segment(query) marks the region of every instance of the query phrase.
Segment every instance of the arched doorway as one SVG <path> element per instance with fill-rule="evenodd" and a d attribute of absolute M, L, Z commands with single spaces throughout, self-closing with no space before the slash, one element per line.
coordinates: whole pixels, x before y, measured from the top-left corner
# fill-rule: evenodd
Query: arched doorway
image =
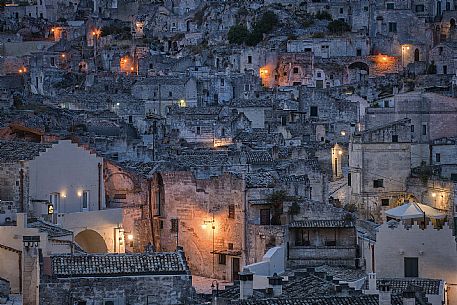
<path fill-rule="evenodd" d="M 106 253 L 108 252 L 106 244 L 102 236 L 94 230 L 87 229 L 75 235 L 75 242 L 84 250 L 89 253 Z"/>
<path fill-rule="evenodd" d="M 414 52 L 414 61 L 417 62 L 420 60 L 420 53 L 419 49 L 416 48 Z"/>

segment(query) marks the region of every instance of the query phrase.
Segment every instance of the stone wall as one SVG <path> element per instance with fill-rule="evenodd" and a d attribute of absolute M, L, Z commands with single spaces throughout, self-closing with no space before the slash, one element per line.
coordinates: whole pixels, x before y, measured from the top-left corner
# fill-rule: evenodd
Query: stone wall
<path fill-rule="evenodd" d="M 150 304 L 155 305 L 188 304 L 193 296 L 191 276 L 187 275 L 161 275 L 156 276 L 142 276 L 87 278 L 73 278 L 59 279 L 47 277 L 43 278 L 40 287 L 40 305 L 51 305 L 55 304 L 70 305 L 76 304 L 77 301 L 88 301 L 88 304 L 100 305 L 107 300 L 121 301 L 121 304 L 139 305 Z"/>
<path fill-rule="evenodd" d="M 212 255 L 214 233 L 214 250 L 219 251 L 229 250 L 229 244 L 233 244 L 233 250 L 240 253 L 239 258 L 244 251 L 244 196 L 242 180 L 228 173 L 215 177 L 203 180 L 196 179 L 191 172 L 166 172 L 161 174 L 164 186 L 164 202 L 161 208 L 162 213 L 157 216 L 161 251 L 171 251 L 176 249 L 177 233 L 172 225 L 173 219 L 179 218 L 178 233 L 178 243 L 185 251 L 192 274 L 230 280 L 232 279 L 231 268 L 231 257 L 227 256 L 226 265 L 218 264 L 218 255 Z M 234 205 L 234 218 L 229 218 L 229 205 Z M 212 229 L 213 221 L 214 216 L 214 229 Z M 242 258 L 241 265 L 245 264 Z"/>

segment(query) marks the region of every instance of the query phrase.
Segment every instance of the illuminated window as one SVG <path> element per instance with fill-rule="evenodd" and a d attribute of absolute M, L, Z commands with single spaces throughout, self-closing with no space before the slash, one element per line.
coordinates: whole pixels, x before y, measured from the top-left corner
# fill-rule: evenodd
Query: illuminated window
<path fill-rule="evenodd" d="M 83 210 L 88 210 L 89 206 L 89 202 L 90 198 L 89 196 L 89 192 L 90 191 L 87 190 L 83 191 L 82 198 L 82 206 Z"/>

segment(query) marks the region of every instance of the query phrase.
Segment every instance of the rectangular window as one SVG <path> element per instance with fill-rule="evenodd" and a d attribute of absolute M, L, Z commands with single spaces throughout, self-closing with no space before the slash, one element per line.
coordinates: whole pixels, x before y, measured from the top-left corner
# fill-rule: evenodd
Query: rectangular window
<path fill-rule="evenodd" d="M 362 50 L 360 49 L 356 49 L 356 56 L 362 56 Z"/>
<path fill-rule="evenodd" d="M 427 125 L 422 125 L 422 135 L 427 135 Z"/>
<path fill-rule="evenodd" d="M 56 58 L 52 57 L 50 59 L 50 64 L 51 66 L 55 66 L 55 59 Z"/>
<path fill-rule="evenodd" d="M 351 186 L 352 184 L 351 177 L 352 179 L 351 174 L 352 173 L 348 173 L 347 180 L 348 178 L 348 183 L 347 181 L 348 186 Z"/>
<path fill-rule="evenodd" d="M 252 64 L 252 57 L 250 54 L 248 57 L 248 64 Z"/>
<path fill-rule="evenodd" d="M 52 204 L 54 211 L 54 213 L 59 213 L 60 211 L 60 193 L 51 193 L 50 196 L 50 203 Z"/>
<path fill-rule="evenodd" d="M 387 10 L 391 10 L 395 9 L 395 7 L 394 3 L 386 3 L 386 8 Z"/>
<path fill-rule="evenodd" d="M 310 116 L 313 117 L 318 117 L 318 107 L 316 106 L 310 106 Z"/>
<path fill-rule="evenodd" d="M 177 233 L 178 231 L 178 223 L 179 219 L 175 218 L 173 219 L 171 219 L 171 232 L 173 233 Z"/>
<path fill-rule="evenodd" d="M 260 225 L 270 225 L 270 209 L 261 209 L 260 212 Z"/>
<path fill-rule="evenodd" d="M 299 72 L 299 71 L 298 67 L 294 67 L 293 69 L 293 73 L 296 74 L 300 73 Z"/>
<path fill-rule="evenodd" d="M 201 127 L 197 126 L 196 129 L 196 134 L 199 135 L 201 134 Z"/>
<path fill-rule="evenodd" d="M 407 277 L 417 277 L 419 276 L 418 271 L 418 258 L 416 257 L 405 257 L 404 260 L 404 276 Z"/>
<path fill-rule="evenodd" d="M 375 179 L 377 180 L 373 180 L 373 187 L 376 188 L 382 188 L 383 186 L 383 179 Z"/>
<path fill-rule="evenodd" d="M 443 65 L 443 74 L 447 74 L 447 65 Z"/>
<path fill-rule="evenodd" d="M 228 250 L 233 250 L 234 248 L 233 247 L 233 243 L 228 243 Z"/>
<path fill-rule="evenodd" d="M 224 79 L 220 79 L 220 86 L 223 86 L 221 87 L 225 86 L 225 80 Z"/>
<path fill-rule="evenodd" d="M 388 24 L 389 32 L 392 33 L 397 33 L 397 23 L 395 22 L 389 22 Z"/>
<path fill-rule="evenodd" d="M 344 8 L 340 8 L 340 14 L 343 14 L 344 12 Z"/>
<path fill-rule="evenodd" d="M 415 9 L 417 13 L 418 12 L 423 12 L 425 11 L 425 7 L 422 3 L 421 5 L 416 5 Z"/>
<path fill-rule="evenodd" d="M 226 265 L 226 255 L 224 254 L 219 254 L 218 257 L 218 263 L 221 265 Z"/>
<path fill-rule="evenodd" d="M 398 135 L 392 135 L 392 141 L 393 143 L 397 143 L 398 141 Z"/>
<path fill-rule="evenodd" d="M 169 91 L 168 96 L 171 97 L 172 97 L 172 93 L 173 92 Z"/>
<path fill-rule="evenodd" d="M 435 160 L 437 163 L 441 162 L 441 157 L 440 153 L 436 153 L 435 156 Z"/>
<path fill-rule="evenodd" d="M 105 300 L 104 303 L 104 305 L 115 305 L 114 301 L 112 300 Z"/>
<path fill-rule="evenodd" d="M 389 199 L 381 199 L 381 205 L 384 206 L 389 206 Z"/>
<path fill-rule="evenodd" d="M 450 177 L 453 182 L 457 182 L 457 173 L 451 173 Z"/>
<path fill-rule="evenodd" d="M 88 210 L 89 206 L 89 191 L 87 190 L 85 191 L 83 191 L 82 198 L 82 206 L 83 210 Z"/>
<path fill-rule="evenodd" d="M 230 204 L 228 207 L 228 218 L 233 219 L 235 219 L 235 206 L 234 204 Z"/>
<path fill-rule="evenodd" d="M 415 130 L 414 125 L 411 125 L 411 131 L 413 134 Z"/>

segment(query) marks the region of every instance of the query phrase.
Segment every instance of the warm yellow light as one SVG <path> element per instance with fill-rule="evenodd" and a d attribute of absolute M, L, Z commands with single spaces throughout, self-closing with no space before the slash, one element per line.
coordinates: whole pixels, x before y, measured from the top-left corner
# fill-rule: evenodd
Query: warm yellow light
<path fill-rule="evenodd" d="M 61 57 L 64 58 L 67 56 L 65 54 L 61 54 Z"/>
<path fill-rule="evenodd" d="M 95 30 L 94 32 L 93 30 L 92 35 L 95 36 L 96 34 Z"/>
<path fill-rule="evenodd" d="M 132 234 L 128 234 L 127 239 L 131 241 L 135 238 L 134 237 Z"/>
<path fill-rule="evenodd" d="M 23 73 L 23 71 L 24 70 L 20 69 L 19 68 L 18 73 Z"/>
<path fill-rule="evenodd" d="M 269 72 L 270 71 L 266 68 L 260 68 L 259 71 L 260 76 L 268 76 Z"/>
<path fill-rule="evenodd" d="M 338 154 L 341 155 L 344 153 L 340 150 L 339 152 L 338 150 Z"/>
<path fill-rule="evenodd" d="M 55 32 L 55 29 L 53 28 L 52 27 L 51 32 Z"/>
<path fill-rule="evenodd" d="M 201 225 L 202 229 L 206 229 L 207 227 L 207 225 L 208 224 L 204 223 Z"/>
<path fill-rule="evenodd" d="M 129 68 L 132 70 L 130 71 L 134 71 L 134 67 Z"/>
<path fill-rule="evenodd" d="M 67 197 L 65 193 L 60 194 L 62 195 L 62 198 L 66 198 Z"/>
<path fill-rule="evenodd" d="M 436 193 L 433 192 L 432 195 L 432 197 L 436 197 Z"/>
<path fill-rule="evenodd" d="M 345 131 L 341 131 L 341 135 L 344 136 L 346 135 L 346 132 Z"/>
<path fill-rule="evenodd" d="M 78 191 L 77 194 L 78 197 L 81 197 L 82 196 L 82 192 L 80 191 Z"/>
<path fill-rule="evenodd" d="M 409 50 L 411 48 L 408 46 L 406 46 L 406 50 Z"/>

